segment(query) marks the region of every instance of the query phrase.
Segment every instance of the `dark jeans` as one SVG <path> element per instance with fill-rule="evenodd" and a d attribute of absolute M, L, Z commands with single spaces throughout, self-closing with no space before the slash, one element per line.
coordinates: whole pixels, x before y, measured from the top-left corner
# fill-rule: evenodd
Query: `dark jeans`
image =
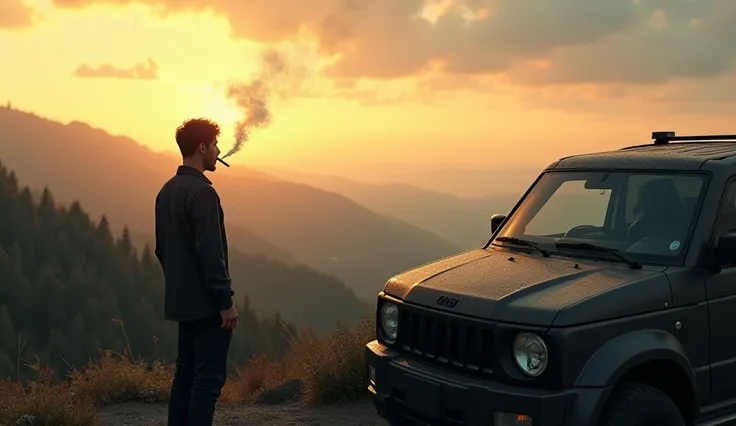
<path fill-rule="evenodd" d="M 218 316 L 190 322 L 179 323 L 178 350 L 175 374 L 170 394 L 168 413 L 168 426 L 212 426 L 215 406 L 226 380 L 227 357 L 233 332 L 221 328 L 222 318 Z"/>

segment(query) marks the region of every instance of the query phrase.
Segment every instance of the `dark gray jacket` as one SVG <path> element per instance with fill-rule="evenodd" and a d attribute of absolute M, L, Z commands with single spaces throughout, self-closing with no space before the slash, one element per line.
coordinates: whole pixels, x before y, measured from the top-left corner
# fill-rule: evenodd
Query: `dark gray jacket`
<path fill-rule="evenodd" d="M 224 224 L 224 216 L 219 197 L 210 180 L 200 171 L 187 166 L 179 166 L 176 174 L 163 185 L 156 198 L 155 212 L 156 244 L 155 252 L 165 275 L 165 318 L 174 321 L 191 321 L 214 315 L 232 306 L 231 280 L 229 276 L 227 239 Z"/>

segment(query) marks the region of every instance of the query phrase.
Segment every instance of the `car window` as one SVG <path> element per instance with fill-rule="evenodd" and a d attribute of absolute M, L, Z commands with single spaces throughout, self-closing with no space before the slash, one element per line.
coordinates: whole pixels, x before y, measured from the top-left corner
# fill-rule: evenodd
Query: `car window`
<path fill-rule="evenodd" d="M 656 175 L 637 174 L 629 177 L 626 206 L 626 223 L 631 223 L 640 217 L 635 211 L 641 189 L 649 182 L 660 178 Z M 675 187 L 686 207 L 689 215 L 692 215 L 695 206 L 702 190 L 702 180 L 696 176 L 691 178 L 682 178 L 672 181 Z"/>
<path fill-rule="evenodd" d="M 527 225 L 526 234 L 542 236 L 563 233 L 576 226 L 582 224 L 597 226 L 603 226 L 604 224 L 611 196 L 611 190 L 591 189 L 585 189 L 585 180 L 573 180 L 562 183 L 548 201 Z"/>
<path fill-rule="evenodd" d="M 732 180 L 728 185 L 717 216 L 714 235 L 715 241 L 721 236 L 730 232 L 736 232 L 736 181 Z"/>
<path fill-rule="evenodd" d="M 677 261 L 688 248 L 690 233 L 700 205 L 707 178 L 703 173 L 643 171 L 553 171 L 542 175 L 515 209 L 495 238 L 502 245 L 510 245 L 509 238 L 528 240 L 548 249 L 561 248 L 560 244 L 587 243 L 622 251 L 631 256 L 651 263 Z"/>

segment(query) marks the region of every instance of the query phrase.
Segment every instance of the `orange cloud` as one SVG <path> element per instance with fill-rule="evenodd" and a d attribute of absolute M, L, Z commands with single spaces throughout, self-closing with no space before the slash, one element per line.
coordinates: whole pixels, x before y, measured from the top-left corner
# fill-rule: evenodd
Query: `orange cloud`
<path fill-rule="evenodd" d="M 427 0 L 318 0 L 304 1 L 282 0 L 238 0 L 53 0 L 54 4 L 64 7 L 81 7 L 93 4 L 147 4 L 158 11 L 175 12 L 198 10 L 211 10 L 226 17 L 231 24 L 233 36 L 269 43 L 289 40 L 308 34 L 318 39 L 324 52 L 336 55 L 339 59 L 329 71 L 329 75 L 352 78 L 398 78 L 416 74 L 432 61 L 442 59 L 447 63 L 447 71 L 460 74 L 502 73 L 533 60 L 548 59 L 552 65 L 547 69 L 536 67 L 530 75 L 522 74 L 520 82 L 537 83 L 611 81 L 665 81 L 669 78 L 711 76 L 726 73 L 736 54 L 736 3 L 732 0 L 671 1 L 581 0 L 479 0 L 429 1 L 442 11 L 430 19 L 420 17 L 427 7 Z M 483 11 L 484 19 L 470 19 L 474 11 Z"/>
<path fill-rule="evenodd" d="M 9 29 L 17 29 L 31 26 L 34 21 L 35 10 L 24 3 L 23 0 L 2 0 L 0 3 L 0 29 L 4 28 Z"/>
<path fill-rule="evenodd" d="M 210 11 L 229 20 L 232 37 L 270 44 L 298 41 L 316 42 L 319 53 L 329 60 L 319 87 L 304 86 L 287 90 L 290 98 L 331 95 L 356 100 L 364 104 L 412 102 L 429 102 L 463 89 L 486 94 L 502 94 L 526 104 L 558 109 L 612 112 L 641 101 L 656 108 L 676 108 L 672 105 L 696 98 L 701 102 L 719 101 L 701 111 L 722 108 L 724 101 L 736 106 L 735 92 L 718 90 L 722 87 L 731 88 L 736 75 L 736 0 L 310 0 L 51 0 L 57 7 L 74 8 L 102 5 L 122 7 L 133 4 L 145 4 L 158 16 L 174 13 Z"/>
<path fill-rule="evenodd" d="M 74 75 L 81 78 L 108 78 L 125 79 L 148 80 L 154 80 L 158 78 L 158 65 L 150 58 L 145 62 L 140 62 L 129 68 L 122 68 L 109 64 L 104 64 L 94 68 L 86 64 L 82 64 L 75 70 Z"/>

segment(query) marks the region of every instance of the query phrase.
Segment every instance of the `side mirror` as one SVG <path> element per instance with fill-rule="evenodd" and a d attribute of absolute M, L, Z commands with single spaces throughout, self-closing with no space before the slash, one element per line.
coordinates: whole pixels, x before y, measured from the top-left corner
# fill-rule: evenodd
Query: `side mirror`
<path fill-rule="evenodd" d="M 736 265 L 736 233 L 730 233 L 723 235 L 719 238 L 715 252 L 715 262 L 718 267 L 727 267 Z"/>
<path fill-rule="evenodd" d="M 502 214 L 494 214 L 491 218 L 491 220 L 490 227 L 492 235 L 499 228 L 502 223 L 506 218 L 506 215 Z"/>

